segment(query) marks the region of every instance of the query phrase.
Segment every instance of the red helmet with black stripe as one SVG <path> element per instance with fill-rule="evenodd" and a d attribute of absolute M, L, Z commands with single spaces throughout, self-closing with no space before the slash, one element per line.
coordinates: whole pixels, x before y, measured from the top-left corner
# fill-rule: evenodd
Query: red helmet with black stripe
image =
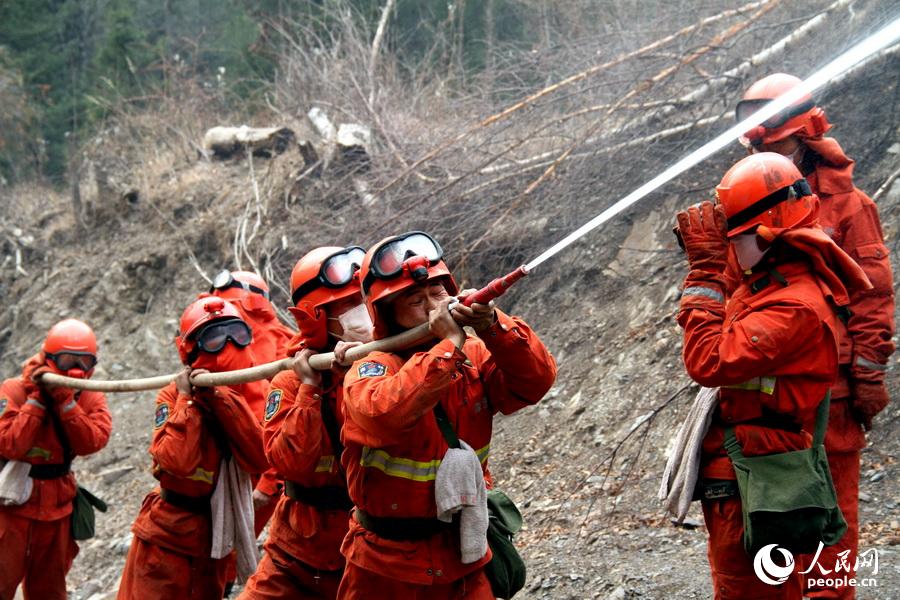
<path fill-rule="evenodd" d="M 755 128 L 745 133 L 740 140 L 744 146 L 757 146 L 781 141 L 792 135 L 804 138 L 821 136 L 831 128 L 823 109 L 817 106 L 812 96 L 807 93 L 794 103 L 771 117 Z M 739 123 L 773 100 L 800 85 L 803 81 L 794 76 L 782 73 L 775 73 L 760 80 L 750 86 L 736 108 L 736 118 Z"/>
<path fill-rule="evenodd" d="M 424 281 L 441 278 L 448 293 L 452 295 L 458 294 L 459 289 L 452 275 L 443 260 L 443 252 L 439 244 L 428 234 L 420 231 L 413 231 L 397 236 L 393 236 L 383 239 L 366 253 L 360 272 L 363 296 L 374 327 L 372 339 L 380 339 L 388 336 L 390 327 L 382 306 L 385 300 L 403 290 Z"/>
<path fill-rule="evenodd" d="M 716 200 L 723 206 L 728 220 L 728 237 L 731 238 L 763 226 L 771 230 L 788 229 L 813 224 L 818 214 L 818 199 L 812 192 L 808 184 L 792 161 L 783 155 L 771 152 L 763 152 L 748 156 L 739 161 L 728 170 L 716 188 Z"/>

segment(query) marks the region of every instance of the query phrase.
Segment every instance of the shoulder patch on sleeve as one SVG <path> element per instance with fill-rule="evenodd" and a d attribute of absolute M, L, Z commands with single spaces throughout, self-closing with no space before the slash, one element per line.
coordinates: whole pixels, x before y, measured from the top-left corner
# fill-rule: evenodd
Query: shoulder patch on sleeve
<path fill-rule="evenodd" d="M 154 427 L 156 429 L 160 428 L 167 420 L 169 415 L 169 408 L 168 404 L 164 403 L 160 403 L 155 412 Z"/>
<path fill-rule="evenodd" d="M 383 376 L 387 372 L 387 368 L 385 365 L 375 362 L 363 362 L 358 368 L 358 375 L 362 378 Z"/>
<path fill-rule="evenodd" d="M 264 417 L 265 421 L 271 420 L 279 410 L 283 395 L 283 391 L 280 389 L 273 389 L 268 394 L 265 408 Z"/>
<path fill-rule="evenodd" d="M 5 411 L 8 404 L 8 400 L 5 398 L 0 398 L 0 415 L 2 415 Z"/>

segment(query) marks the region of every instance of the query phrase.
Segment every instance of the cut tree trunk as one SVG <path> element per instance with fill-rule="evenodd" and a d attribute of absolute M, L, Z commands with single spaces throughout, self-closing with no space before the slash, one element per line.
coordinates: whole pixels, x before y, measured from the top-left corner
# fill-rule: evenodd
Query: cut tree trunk
<path fill-rule="evenodd" d="M 216 126 L 210 129 L 205 134 L 203 144 L 205 150 L 222 159 L 231 157 L 235 155 L 244 156 L 248 148 L 254 156 L 269 157 L 283 153 L 296 139 L 295 133 L 290 129 L 285 127 L 253 128 L 247 126 L 235 127 Z"/>

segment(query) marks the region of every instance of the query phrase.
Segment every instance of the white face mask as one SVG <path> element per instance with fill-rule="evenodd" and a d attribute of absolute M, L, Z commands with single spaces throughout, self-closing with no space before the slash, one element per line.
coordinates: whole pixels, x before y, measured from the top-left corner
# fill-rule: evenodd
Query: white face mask
<path fill-rule="evenodd" d="M 736 236 L 730 240 L 734 247 L 739 265 L 742 271 L 746 271 L 757 265 L 767 252 L 768 248 L 764 249 L 760 249 L 755 232 Z"/>
<path fill-rule="evenodd" d="M 343 341 L 348 342 L 368 342 L 372 340 L 373 328 L 372 322 L 365 304 L 361 304 L 336 317 L 328 317 L 329 320 L 335 320 L 339 322 L 343 330 L 343 335 L 330 334 Z"/>

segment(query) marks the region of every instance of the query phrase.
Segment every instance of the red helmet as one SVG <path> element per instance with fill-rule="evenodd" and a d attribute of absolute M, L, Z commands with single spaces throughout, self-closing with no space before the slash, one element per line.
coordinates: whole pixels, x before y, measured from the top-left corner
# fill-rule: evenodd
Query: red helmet
<path fill-rule="evenodd" d="M 92 329 L 86 323 L 72 318 L 63 320 L 51 327 L 43 344 L 42 349 L 45 356 L 49 360 L 48 365 L 55 371 L 61 374 L 79 377 L 89 376 L 97 362 L 97 344 L 96 337 Z"/>
<path fill-rule="evenodd" d="M 788 229 L 809 224 L 818 215 L 818 200 L 794 163 L 787 157 L 771 152 L 762 152 L 745 157 L 730 168 L 716 188 L 716 200 L 723 206 L 728 220 L 728 238 L 733 237 L 752 230 L 755 226 L 764 226 L 770 229 Z"/>
<path fill-rule="evenodd" d="M 183 363 L 187 364 L 188 357 L 195 344 L 191 337 L 200 328 L 210 322 L 226 319 L 236 319 L 244 322 L 240 312 L 231 302 L 215 296 L 211 296 L 195 300 L 183 312 L 180 322 L 180 335 L 174 339 Z"/>
<path fill-rule="evenodd" d="M 263 278 L 256 273 L 247 271 L 233 271 L 223 270 L 214 277 L 208 293 L 239 304 L 249 311 L 263 310 L 268 312 L 274 317 L 274 310 L 269 302 L 270 294 L 269 287 Z"/>
<path fill-rule="evenodd" d="M 804 138 L 821 136 L 830 129 L 824 110 L 817 106 L 812 96 L 807 94 L 794 103 L 753 129 L 745 133 L 740 140 L 745 146 L 767 144 L 780 141 L 792 135 Z M 736 118 L 739 123 L 769 102 L 789 91 L 802 83 L 800 79 L 794 76 L 782 73 L 777 73 L 768 76 L 752 84 L 736 107 Z"/>
<path fill-rule="evenodd" d="M 449 294 L 456 295 L 459 289 L 452 275 L 443 260 L 443 253 L 439 244 L 428 234 L 418 231 L 413 231 L 401 235 L 385 238 L 367 252 L 360 271 L 363 297 L 374 326 L 373 339 L 380 339 L 389 336 L 387 320 L 379 312 L 379 303 L 406 288 L 431 279 L 443 278 Z"/>
<path fill-rule="evenodd" d="M 294 315 L 305 343 L 312 348 L 321 349 L 326 347 L 328 339 L 327 324 L 327 313 L 321 308 L 332 302 L 359 295 L 360 289 L 359 271 L 366 251 L 358 246 L 343 247 L 317 247 L 299 259 L 292 271 L 290 281 L 293 305 L 288 310 Z"/>

